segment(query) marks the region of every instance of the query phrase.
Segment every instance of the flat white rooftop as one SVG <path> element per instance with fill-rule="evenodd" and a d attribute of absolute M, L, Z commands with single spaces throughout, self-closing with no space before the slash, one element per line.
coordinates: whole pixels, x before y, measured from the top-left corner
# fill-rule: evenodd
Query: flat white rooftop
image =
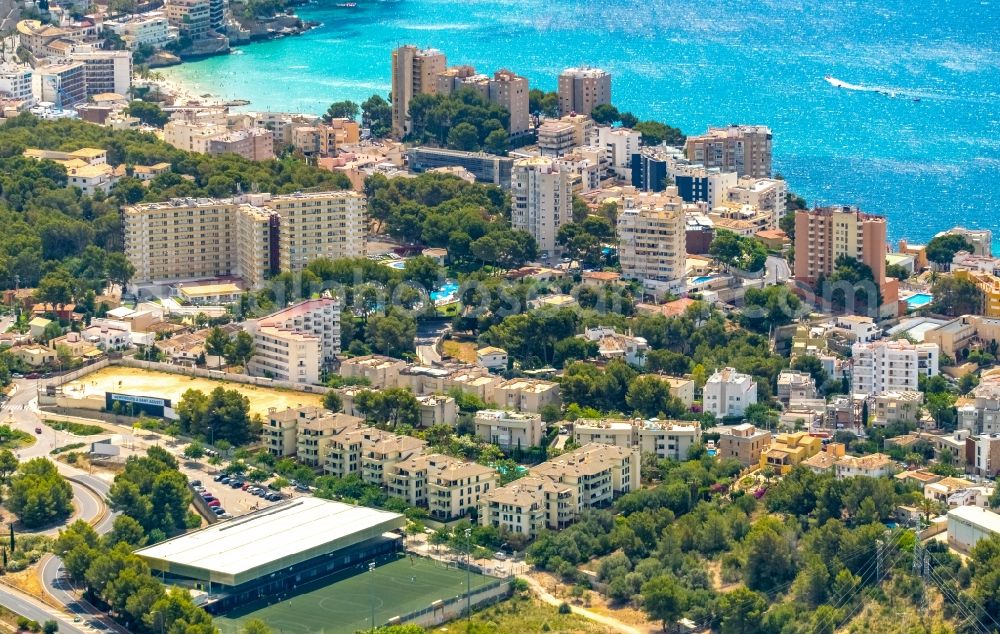
<path fill-rule="evenodd" d="M 153 569 L 227 585 L 238 585 L 318 556 L 336 551 L 375 537 L 404 525 L 404 518 L 401 514 L 310 497 L 302 497 L 171 539 L 136 551 Z"/>

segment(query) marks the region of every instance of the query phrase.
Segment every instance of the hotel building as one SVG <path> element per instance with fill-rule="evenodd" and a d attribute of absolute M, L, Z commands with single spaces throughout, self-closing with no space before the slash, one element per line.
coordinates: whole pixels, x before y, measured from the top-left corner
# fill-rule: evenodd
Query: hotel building
<path fill-rule="evenodd" d="M 123 209 L 125 253 L 136 270 L 135 282 L 172 281 L 235 275 L 241 277 L 252 287 L 260 286 L 266 276 L 281 271 L 299 271 L 311 260 L 319 257 L 340 258 L 364 254 L 364 198 L 355 192 L 331 191 L 280 195 L 252 194 L 229 199 L 188 198 L 130 206 Z"/>
<path fill-rule="evenodd" d="M 619 245 L 619 257 L 623 278 L 640 280 L 648 287 L 659 289 L 683 290 L 686 268 L 685 232 L 686 222 L 682 199 L 677 195 L 676 187 L 668 187 L 664 193 L 639 193 L 623 195 L 620 201 L 617 222 L 617 230 Z"/>
<path fill-rule="evenodd" d="M 331 365 L 340 349 L 340 309 L 339 300 L 333 297 L 307 300 L 259 319 L 250 319 L 245 322 L 245 328 L 253 335 L 256 351 L 248 366 L 249 372 L 256 376 L 266 376 L 280 380 L 311 384 L 319 382 L 322 369 Z"/>

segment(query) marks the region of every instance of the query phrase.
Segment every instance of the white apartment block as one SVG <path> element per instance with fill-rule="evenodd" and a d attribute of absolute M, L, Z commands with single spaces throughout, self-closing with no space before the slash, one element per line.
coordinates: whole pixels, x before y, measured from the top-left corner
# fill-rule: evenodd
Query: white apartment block
<path fill-rule="evenodd" d="M 175 199 L 165 202 L 142 204 L 123 208 L 125 253 L 136 268 L 136 282 L 175 281 L 234 275 L 241 276 L 252 288 L 261 285 L 267 275 L 283 271 L 300 271 L 312 258 L 327 257 L 333 259 L 364 254 L 364 197 L 350 190 L 278 195 L 252 194 L 229 199 Z"/>
<path fill-rule="evenodd" d="M 842 315 L 837 317 L 836 322 L 837 327 L 848 331 L 854 338 L 854 342 L 872 342 L 878 340 L 882 335 L 882 331 L 871 317 L 851 315 Z"/>
<path fill-rule="evenodd" d="M 580 444 L 597 443 L 638 450 L 642 453 L 651 453 L 662 459 L 686 460 L 691 447 L 699 442 L 701 437 L 701 428 L 696 424 L 651 419 L 647 420 L 578 419 L 573 425 L 573 439 Z"/>
<path fill-rule="evenodd" d="M 542 446 L 545 433 L 545 425 L 538 414 L 529 414 L 500 410 L 479 410 L 474 417 L 475 435 L 480 438 L 505 450 L 520 449 L 525 449 Z"/>
<path fill-rule="evenodd" d="M 613 128 L 609 126 L 599 126 L 597 130 L 597 145 L 605 150 L 609 168 L 619 177 L 631 181 L 631 167 L 632 155 L 640 153 L 641 139 L 641 132 L 627 128 Z"/>
<path fill-rule="evenodd" d="M 515 161 L 512 170 L 512 229 L 526 231 L 537 240 L 539 253 L 544 257 L 554 257 L 561 251 L 555 240 L 560 226 L 572 221 L 572 180 L 568 171 L 563 169 L 551 158 L 535 157 Z"/>
<path fill-rule="evenodd" d="M 477 350 L 477 359 L 476 364 L 481 367 L 491 370 L 506 370 L 508 365 L 508 354 L 506 350 L 497 347 L 487 346 Z"/>
<path fill-rule="evenodd" d="M 10 63 L 3 63 L 0 67 L 0 97 L 17 101 L 25 101 L 30 105 L 34 103 L 32 75 L 32 70 L 30 66 L 22 66 Z"/>
<path fill-rule="evenodd" d="M 649 193 L 645 192 L 623 195 L 620 201 L 617 222 L 619 257 L 623 277 L 642 281 L 648 288 L 677 291 L 683 290 L 686 276 L 686 250 L 685 246 L 686 224 L 683 200 L 678 196 L 676 188 L 670 187 L 663 193 Z"/>
<path fill-rule="evenodd" d="M 904 340 L 888 340 L 866 343 L 856 343 L 852 345 L 852 393 L 870 395 L 888 391 L 918 390 L 920 374 L 929 377 L 938 374 L 940 350 L 938 345 L 926 343 L 912 344 Z"/>
<path fill-rule="evenodd" d="M 589 115 L 596 106 L 611 103 L 611 74 L 601 69 L 589 67 L 567 68 L 560 73 L 558 80 L 558 89 L 560 112 L 564 116 L 572 113 Z"/>
<path fill-rule="evenodd" d="M 837 478 L 842 479 L 861 476 L 875 478 L 890 476 L 896 469 L 896 464 L 890 456 L 880 453 L 876 453 L 860 457 L 848 456 L 841 457 L 834 465 L 834 470 Z"/>
<path fill-rule="evenodd" d="M 340 308 L 338 299 L 328 297 L 307 300 L 259 319 L 250 319 L 245 322 L 245 329 L 253 335 L 256 351 L 248 366 L 249 372 L 253 375 L 300 383 L 313 384 L 319 383 L 323 368 L 331 365 L 340 349 Z"/>
<path fill-rule="evenodd" d="M 164 141 L 176 148 L 190 152 L 201 153 L 208 153 L 211 140 L 223 136 L 229 132 L 225 124 L 202 122 L 195 122 L 175 119 L 167 122 L 163 129 Z"/>
<path fill-rule="evenodd" d="M 573 487 L 545 478 L 528 476 L 519 479 L 505 486 L 494 489 L 481 497 L 479 509 L 479 521 L 481 525 L 494 527 L 508 532 L 533 538 L 546 529 L 558 530 L 569 526 L 577 516 Z"/>
<path fill-rule="evenodd" d="M 168 19 L 164 13 L 159 11 L 155 11 L 114 20 L 105 21 L 102 28 L 118 35 L 123 41 L 129 50 L 133 51 L 142 47 L 162 48 L 176 40 L 178 36 L 178 28 L 170 26 Z"/>
<path fill-rule="evenodd" d="M 734 368 L 726 368 L 716 372 L 707 380 L 703 390 L 704 411 L 712 413 L 716 418 L 743 416 L 747 406 L 757 402 L 757 384 L 750 375 L 739 373 Z"/>

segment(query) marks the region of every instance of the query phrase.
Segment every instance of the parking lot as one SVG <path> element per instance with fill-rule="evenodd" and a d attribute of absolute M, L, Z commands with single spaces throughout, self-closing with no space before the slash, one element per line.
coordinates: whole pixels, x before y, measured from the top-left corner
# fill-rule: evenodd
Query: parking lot
<path fill-rule="evenodd" d="M 187 474 L 193 485 L 195 481 L 200 481 L 200 486 L 204 487 L 207 493 L 219 500 L 221 506 L 229 515 L 236 516 L 275 504 L 276 500 L 268 500 L 241 488 L 234 488 L 230 485 L 213 479 L 217 476 L 208 475 L 203 472 L 198 471 Z M 295 492 L 289 487 L 280 492 L 282 499 L 288 499 L 295 496 Z M 261 486 L 269 492 L 273 492 L 265 486 Z"/>

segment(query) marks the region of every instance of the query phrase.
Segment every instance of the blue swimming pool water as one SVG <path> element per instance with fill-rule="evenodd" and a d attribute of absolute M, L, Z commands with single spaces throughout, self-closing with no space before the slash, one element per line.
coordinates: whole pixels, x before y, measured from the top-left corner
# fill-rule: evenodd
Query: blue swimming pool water
<path fill-rule="evenodd" d="M 701 284 L 709 281 L 714 278 L 711 276 L 699 276 L 692 279 L 692 283 L 698 285 L 696 284 Z"/>
<path fill-rule="evenodd" d="M 387 263 L 387 266 L 394 269 L 401 270 L 405 269 L 405 262 L 402 260 L 394 260 Z"/>
<path fill-rule="evenodd" d="M 455 299 L 459 285 L 456 281 L 447 281 L 444 285 L 433 291 L 430 294 L 431 299 L 435 302 L 448 299 Z"/>
<path fill-rule="evenodd" d="M 919 308 L 925 306 L 930 303 L 933 299 L 932 295 L 925 293 L 918 293 L 909 297 L 905 300 L 910 308 Z"/>

